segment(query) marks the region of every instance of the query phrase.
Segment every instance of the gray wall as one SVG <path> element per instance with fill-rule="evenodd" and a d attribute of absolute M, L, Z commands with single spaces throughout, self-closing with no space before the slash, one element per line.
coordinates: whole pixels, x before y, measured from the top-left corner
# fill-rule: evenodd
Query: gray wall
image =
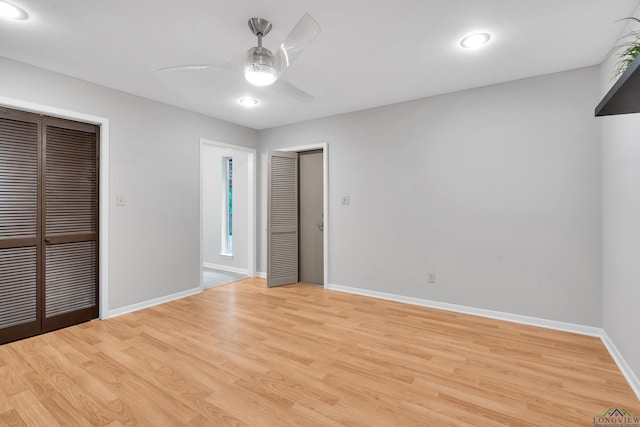
<path fill-rule="evenodd" d="M 248 270 L 248 231 L 247 227 L 248 215 L 248 152 L 208 145 L 203 146 L 203 260 L 205 264 L 214 264 L 219 266 L 236 268 Z M 233 259 L 221 256 L 222 200 L 223 187 L 222 172 L 222 156 L 232 156 L 233 162 Z"/>
<path fill-rule="evenodd" d="M 0 95 L 110 119 L 110 266 L 110 310 L 200 286 L 199 175 L 200 138 L 252 147 L 257 147 L 257 131 L 169 106 L 20 63 L 0 58 Z M 115 207 L 115 195 L 126 195 L 126 207 Z"/>
<path fill-rule="evenodd" d="M 260 132 L 259 183 L 259 271 L 266 271 L 266 150 L 322 142 L 329 142 L 330 216 L 330 283 L 555 320 L 601 326 L 600 153 L 600 130 L 592 112 L 599 95 L 599 66 L 424 99 L 267 130 Z M 436 285 L 427 284 L 428 272 L 436 272 Z M 350 206 L 339 204 L 342 196 L 350 195 Z"/>
<path fill-rule="evenodd" d="M 603 233 L 603 328 L 634 372 L 636 377 L 640 377 L 640 341 L 638 337 L 638 327 L 640 327 L 640 312 L 638 305 L 640 298 L 640 156 L 640 113 L 599 118 L 602 128 L 602 155 Z M 613 66 L 617 59 L 615 55 L 602 65 L 602 96 L 606 93 L 613 83 L 611 79 Z M 631 16 L 639 16 L 639 9 Z M 636 25 L 635 29 L 640 31 L 640 26 Z M 628 27 L 625 33 L 632 28 Z"/>

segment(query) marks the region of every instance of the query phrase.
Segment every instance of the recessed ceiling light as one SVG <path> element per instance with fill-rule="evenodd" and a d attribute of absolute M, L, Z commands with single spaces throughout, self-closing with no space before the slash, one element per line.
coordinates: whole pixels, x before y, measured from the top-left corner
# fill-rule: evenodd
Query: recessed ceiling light
<path fill-rule="evenodd" d="M 257 99 L 252 98 L 248 97 L 244 97 L 243 99 L 242 97 L 239 101 L 240 104 L 246 107 L 251 107 L 256 105 L 259 103 Z"/>
<path fill-rule="evenodd" d="M 476 48 L 481 46 L 487 43 L 491 38 L 490 34 L 486 33 L 475 33 L 465 37 L 460 41 L 460 45 L 464 48 Z"/>
<path fill-rule="evenodd" d="M 9 2 L 0 0 L 0 17 L 8 19 L 17 20 L 26 20 L 29 16 L 27 12 L 23 9 Z"/>

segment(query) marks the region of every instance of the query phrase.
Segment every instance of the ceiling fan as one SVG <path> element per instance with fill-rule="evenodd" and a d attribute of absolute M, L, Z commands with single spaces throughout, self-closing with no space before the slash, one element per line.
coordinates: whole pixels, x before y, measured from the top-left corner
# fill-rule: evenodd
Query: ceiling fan
<path fill-rule="evenodd" d="M 320 32 L 321 28 L 315 19 L 309 14 L 305 14 L 286 37 L 274 55 L 269 49 L 262 46 L 262 39 L 272 30 L 272 25 L 268 20 L 260 18 L 251 18 L 248 22 L 249 27 L 258 40 L 257 46 L 251 48 L 245 52 L 228 58 L 220 65 L 212 64 L 197 64 L 166 67 L 157 70 L 161 72 L 188 71 L 196 71 L 211 68 L 220 68 L 243 73 L 246 81 L 255 86 L 268 86 L 273 85 L 274 89 L 301 101 L 310 101 L 314 99 L 310 94 L 279 78 L 313 41 Z"/>

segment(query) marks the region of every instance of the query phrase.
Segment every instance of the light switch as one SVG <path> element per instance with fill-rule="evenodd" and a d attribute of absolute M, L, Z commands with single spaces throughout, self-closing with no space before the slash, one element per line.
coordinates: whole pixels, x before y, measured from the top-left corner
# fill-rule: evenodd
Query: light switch
<path fill-rule="evenodd" d="M 342 204 L 345 205 L 349 205 L 350 203 L 350 196 L 343 196 L 342 200 Z"/>
<path fill-rule="evenodd" d="M 119 206 L 125 206 L 125 196 L 123 195 L 117 195 L 116 198 L 116 205 Z"/>

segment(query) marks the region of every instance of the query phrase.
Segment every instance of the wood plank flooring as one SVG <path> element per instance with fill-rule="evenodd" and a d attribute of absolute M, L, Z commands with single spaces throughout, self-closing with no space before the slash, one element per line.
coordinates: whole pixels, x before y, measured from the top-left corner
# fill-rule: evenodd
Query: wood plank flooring
<path fill-rule="evenodd" d="M 0 425 L 17 426 L 290 426 L 593 426 L 593 417 L 603 414 L 608 408 L 624 408 L 634 415 L 640 415 L 640 404 L 599 339 L 494 320 L 357 296 L 305 285 L 267 289 L 262 279 L 246 279 L 194 296 L 105 321 L 95 321 L 29 339 L 0 346 Z"/>

